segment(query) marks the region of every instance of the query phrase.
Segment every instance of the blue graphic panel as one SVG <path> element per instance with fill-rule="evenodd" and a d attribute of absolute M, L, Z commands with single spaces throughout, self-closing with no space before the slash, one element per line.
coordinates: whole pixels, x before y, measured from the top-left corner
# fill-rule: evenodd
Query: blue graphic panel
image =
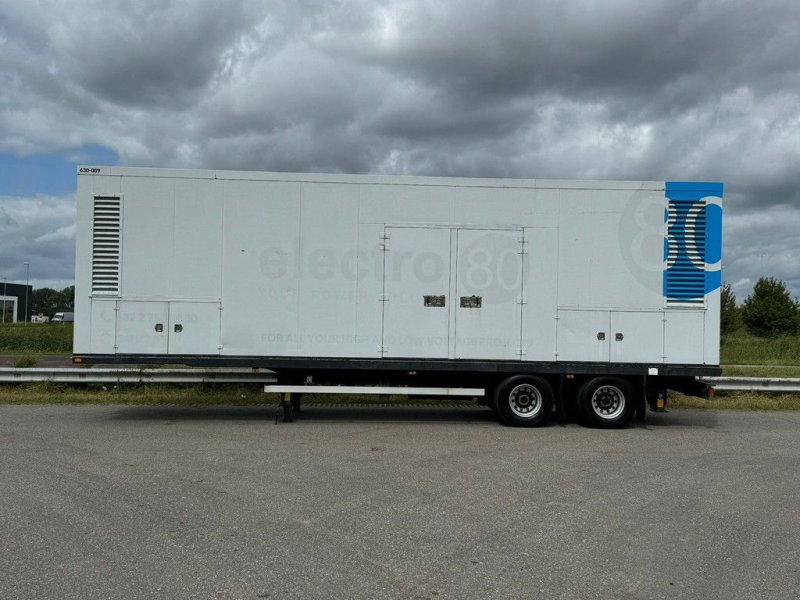
<path fill-rule="evenodd" d="M 666 182 L 666 196 L 669 202 L 665 217 L 668 223 L 665 244 L 664 294 L 670 301 L 701 301 L 704 295 L 719 288 L 721 284 L 721 273 L 720 266 L 722 230 L 722 211 L 721 202 L 723 187 L 721 183 L 690 182 Z"/>

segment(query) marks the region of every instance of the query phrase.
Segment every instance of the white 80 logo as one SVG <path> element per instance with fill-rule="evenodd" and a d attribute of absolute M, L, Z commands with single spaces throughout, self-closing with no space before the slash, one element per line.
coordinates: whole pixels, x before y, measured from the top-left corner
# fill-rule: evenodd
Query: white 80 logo
<path fill-rule="evenodd" d="M 517 247 L 518 241 L 505 235 L 495 234 L 486 234 L 467 246 L 458 256 L 458 275 L 466 293 L 482 293 L 490 290 L 507 300 L 516 296 L 522 284 L 524 263 Z"/>

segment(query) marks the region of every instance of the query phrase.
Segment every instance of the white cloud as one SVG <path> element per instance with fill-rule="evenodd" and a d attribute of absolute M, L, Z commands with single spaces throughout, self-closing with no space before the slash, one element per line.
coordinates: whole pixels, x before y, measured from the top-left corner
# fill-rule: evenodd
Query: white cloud
<path fill-rule="evenodd" d="M 24 262 L 30 263 L 30 276 L 37 286 L 47 285 L 59 287 L 70 285 L 74 268 L 75 206 L 72 195 L 64 197 L 0 197 L 0 275 L 4 280 L 24 282 L 27 274 Z"/>

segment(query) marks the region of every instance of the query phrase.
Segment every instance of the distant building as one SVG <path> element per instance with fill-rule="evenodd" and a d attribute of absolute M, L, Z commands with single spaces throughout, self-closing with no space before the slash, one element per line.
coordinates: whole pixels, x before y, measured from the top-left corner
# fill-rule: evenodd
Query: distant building
<path fill-rule="evenodd" d="M 32 286 L 4 282 L 0 281 L 0 316 L 4 322 L 16 322 L 25 320 L 26 304 L 29 311 L 33 304 Z"/>

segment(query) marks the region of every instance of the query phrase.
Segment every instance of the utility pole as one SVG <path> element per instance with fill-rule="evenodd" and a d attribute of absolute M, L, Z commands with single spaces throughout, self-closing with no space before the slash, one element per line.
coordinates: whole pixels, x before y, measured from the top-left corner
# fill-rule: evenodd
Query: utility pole
<path fill-rule="evenodd" d="M 29 319 L 29 271 L 30 263 L 26 261 L 24 264 L 26 268 L 26 277 L 25 300 L 25 319 L 24 323 L 27 324 Z"/>
<path fill-rule="evenodd" d="M 3 283 L 3 297 L 2 320 L 3 325 L 5 322 L 6 305 L 7 287 L 7 280 L 8 279 L 4 278 Z M 12 318 L 12 323 L 13 321 L 13 316 Z"/>

